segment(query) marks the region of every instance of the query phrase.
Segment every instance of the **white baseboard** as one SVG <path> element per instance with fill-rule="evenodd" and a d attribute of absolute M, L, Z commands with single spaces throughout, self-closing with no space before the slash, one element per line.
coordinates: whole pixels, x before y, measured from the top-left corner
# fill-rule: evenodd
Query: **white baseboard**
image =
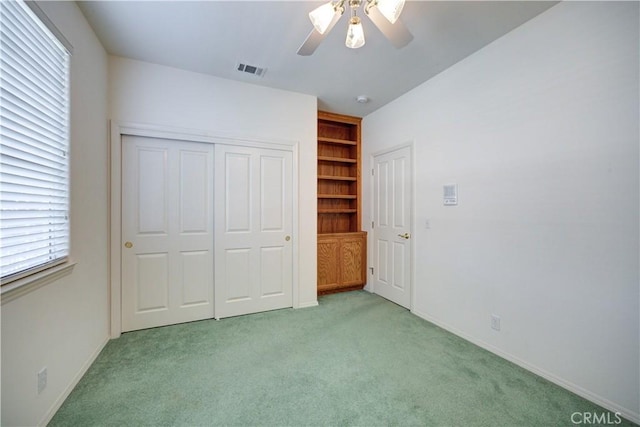
<path fill-rule="evenodd" d="M 412 310 L 412 313 L 435 325 L 464 339 L 539 376 L 544 378 L 553 383 L 615 413 L 620 413 L 621 416 L 637 424 L 640 424 L 640 413 L 634 411 L 623 407 L 575 384 L 546 371 L 496 347 L 481 340 L 475 338 L 435 318 L 417 310 Z"/>
<path fill-rule="evenodd" d="M 317 300 L 315 301 L 307 302 L 299 304 L 297 308 L 304 308 L 315 307 L 319 305 L 319 304 Z"/>
<path fill-rule="evenodd" d="M 108 335 L 98 346 L 85 363 L 81 367 L 68 386 L 60 396 L 56 399 L 51 407 L 47 412 L 40 423 L 37 425 L 41 426 L 45 426 L 48 424 L 70 394 L 87 371 L 94 362 L 100 353 L 104 348 L 110 339 Z"/>

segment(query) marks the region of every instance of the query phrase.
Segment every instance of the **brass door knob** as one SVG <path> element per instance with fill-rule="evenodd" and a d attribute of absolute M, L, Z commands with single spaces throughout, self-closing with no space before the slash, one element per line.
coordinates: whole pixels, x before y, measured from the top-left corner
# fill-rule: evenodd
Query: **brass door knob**
<path fill-rule="evenodd" d="M 400 237 L 404 239 L 408 239 L 410 238 L 410 234 L 409 233 L 405 233 L 403 234 L 398 234 L 398 237 Z"/>
<path fill-rule="evenodd" d="M 127 248 L 132 248 L 133 246 L 134 245 L 130 242 L 128 241 L 123 245 Z"/>
<path fill-rule="evenodd" d="M 291 237 L 287 235 L 285 238 L 286 241 L 290 241 Z"/>

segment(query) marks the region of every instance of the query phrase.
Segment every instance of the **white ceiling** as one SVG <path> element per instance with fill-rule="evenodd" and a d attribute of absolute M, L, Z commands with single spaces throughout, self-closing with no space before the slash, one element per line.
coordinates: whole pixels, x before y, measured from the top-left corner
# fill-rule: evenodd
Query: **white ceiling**
<path fill-rule="evenodd" d="M 111 54 L 260 85 L 316 95 L 320 109 L 363 117 L 425 81 L 557 3 L 549 1 L 408 1 L 400 18 L 414 35 L 414 40 L 401 50 L 395 49 L 366 17 L 362 18 L 366 40 L 365 47 L 354 50 L 345 47 L 347 12 L 311 57 L 298 56 L 296 52 L 312 28 L 307 13 L 324 2 L 308 1 L 84 1 L 77 2 L 107 51 Z M 238 61 L 267 68 L 266 74 L 260 78 L 234 70 Z M 360 105 L 354 99 L 359 95 L 367 95 L 371 101 Z"/>

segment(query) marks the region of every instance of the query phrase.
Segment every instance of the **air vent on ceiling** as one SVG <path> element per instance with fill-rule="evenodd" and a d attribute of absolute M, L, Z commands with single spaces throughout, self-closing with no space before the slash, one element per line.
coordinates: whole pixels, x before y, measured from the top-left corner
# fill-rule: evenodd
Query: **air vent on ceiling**
<path fill-rule="evenodd" d="M 258 77 L 263 77 L 266 71 L 266 68 L 242 63 L 238 63 L 236 67 L 237 71 L 254 75 Z"/>

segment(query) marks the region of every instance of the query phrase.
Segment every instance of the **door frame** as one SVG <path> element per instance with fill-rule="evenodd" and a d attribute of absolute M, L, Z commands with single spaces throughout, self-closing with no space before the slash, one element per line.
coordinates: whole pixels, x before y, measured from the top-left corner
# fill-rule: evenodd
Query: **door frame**
<path fill-rule="evenodd" d="M 299 227 L 299 167 L 299 141 L 263 139 L 225 134 L 219 134 L 208 131 L 122 121 L 111 120 L 109 129 L 108 166 L 108 178 L 109 210 L 108 272 L 110 316 L 110 338 L 118 338 L 122 333 L 121 314 L 121 292 L 122 204 L 122 136 L 136 136 L 214 144 L 221 144 L 272 149 L 292 152 L 292 202 L 293 206 L 292 219 L 293 223 L 292 234 L 292 286 L 293 308 L 299 308 L 299 249 L 298 245 Z"/>
<path fill-rule="evenodd" d="M 411 253 L 410 260 L 411 264 L 410 269 L 410 276 L 411 284 L 409 309 L 413 313 L 416 291 L 415 280 L 416 256 L 415 245 L 416 189 L 415 142 L 412 140 L 407 142 L 382 149 L 371 153 L 369 157 L 369 165 L 372 173 L 369 174 L 370 182 L 369 186 L 371 221 L 375 222 L 375 177 L 373 174 L 375 167 L 375 157 L 390 153 L 405 148 L 409 148 L 410 157 L 409 162 L 411 169 L 410 177 L 412 184 L 410 194 L 410 233 L 411 237 L 410 242 Z M 376 228 L 375 225 L 371 231 L 371 238 L 368 239 L 368 265 L 374 268 L 379 268 L 376 262 L 376 258 L 374 250 Z M 375 293 L 375 283 L 373 279 L 369 285 L 371 292 Z"/>

